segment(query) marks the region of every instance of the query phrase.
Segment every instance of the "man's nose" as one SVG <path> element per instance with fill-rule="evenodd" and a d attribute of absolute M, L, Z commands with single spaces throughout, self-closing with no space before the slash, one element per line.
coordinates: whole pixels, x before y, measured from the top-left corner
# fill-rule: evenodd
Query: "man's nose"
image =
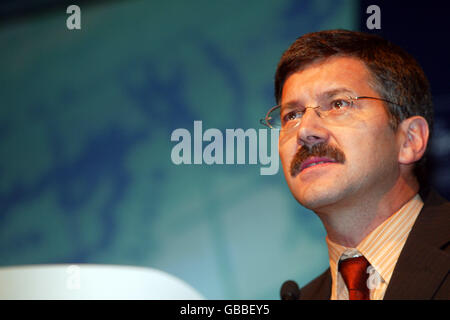
<path fill-rule="evenodd" d="M 310 147 L 316 144 L 326 142 L 329 137 L 329 133 L 323 125 L 323 120 L 315 108 L 307 108 L 302 118 L 297 131 L 297 137 L 298 143 L 302 146 L 306 145 L 306 146 Z"/>

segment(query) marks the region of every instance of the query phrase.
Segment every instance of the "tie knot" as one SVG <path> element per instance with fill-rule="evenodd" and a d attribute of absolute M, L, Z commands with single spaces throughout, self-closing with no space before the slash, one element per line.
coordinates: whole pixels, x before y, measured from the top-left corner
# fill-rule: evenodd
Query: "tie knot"
<path fill-rule="evenodd" d="M 343 278 L 349 292 L 349 296 L 350 300 L 370 300 L 370 292 L 366 282 L 368 277 L 367 269 L 370 264 L 364 256 L 354 258 L 350 258 L 339 262 L 339 271 Z"/>

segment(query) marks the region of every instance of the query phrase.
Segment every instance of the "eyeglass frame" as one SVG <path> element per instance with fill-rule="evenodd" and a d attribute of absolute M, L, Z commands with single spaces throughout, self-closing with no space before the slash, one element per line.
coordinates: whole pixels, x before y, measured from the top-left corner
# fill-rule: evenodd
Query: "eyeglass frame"
<path fill-rule="evenodd" d="M 270 125 L 268 121 L 269 116 L 271 112 L 273 112 L 276 108 L 280 108 L 280 113 L 281 111 L 281 104 L 279 104 L 269 109 L 269 110 L 266 114 L 265 118 L 261 119 L 260 120 L 260 124 L 261 124 L 271 129 L 278 130 L 284 130 L 280 127 L 281 128 L 276 128 Z M 366 99 L 370 99 L 382 101 L 395 105 L 399 107 L 403 108 L 403 106 L 399 104 L 386 99 L 374 97 L 366 96 L 356 96 L 358 97 L 346 96 L 351 100 L 352 106 L 354 100 Z M 305 111 L 306 113 L 306 109 L 310 108 L 311 109 L 316 109 L 321 107 L 319 104 L 318 106 L 312 107 L 305 107 Z"/>

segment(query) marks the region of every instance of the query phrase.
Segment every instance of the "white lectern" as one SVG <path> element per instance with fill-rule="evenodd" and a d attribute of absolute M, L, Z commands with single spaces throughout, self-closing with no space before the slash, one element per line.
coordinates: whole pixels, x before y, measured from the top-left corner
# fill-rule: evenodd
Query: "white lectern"
<path fill-rule="evenodd" d="M 198 292 L 183 281 L 165 272 L 150 268 L 127 266 L 84 264 L 58 264 L 56 265 L 33 265 L 6 267 L 0 267 L 0 299 L 25 300 L 119 300 L 197 300 L 204 299 Z"/>

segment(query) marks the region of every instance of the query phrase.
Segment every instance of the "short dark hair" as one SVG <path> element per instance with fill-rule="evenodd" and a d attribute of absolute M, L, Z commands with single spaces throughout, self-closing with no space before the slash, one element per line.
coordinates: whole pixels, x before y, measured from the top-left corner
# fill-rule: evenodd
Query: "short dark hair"
<path fill-rule="evenodd" d="M 377 35 L 354 31 L 342 30 L 328 30 L 305 34 L 297 39 L 283 54 L 278 65 L 275 76 L 275 99 L 279 104 L 284 83 L 290 75 L 305 68 L 310 64 L 335 56 L 353 57 L 362 61 L 368 69 L 372 79 L 370 84 L 380 95 L 384 99 L 394 102 L 402 107 L 388 103 L 388 109 L 391 127 L 395 130 L 403 120 L 416 115 L 424 117 L 428 123 L 431 137 L 433 125 L 433 106 L 429 83 L 422 69 L 416 60 L 403 49 Z M 425 161 L 425 156 L 417 164 L 422 167 Z"/>

